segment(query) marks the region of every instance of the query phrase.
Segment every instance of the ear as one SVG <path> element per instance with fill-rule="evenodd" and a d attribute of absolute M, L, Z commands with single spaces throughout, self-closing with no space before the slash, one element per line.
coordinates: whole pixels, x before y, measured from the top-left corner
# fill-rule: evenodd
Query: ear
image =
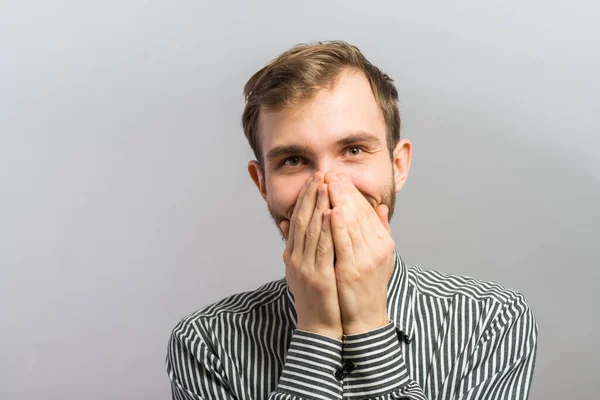
<path fill-rule="evenodd" d="M 253 160 L 248 163 L 248 171 L 251 178 L 254 182 L 264 200 L 266 201 L 266 186 L 265 181 L 262 170 L 260 165 L 257 161 Z"/>
<path fill-rule="evenodd" d="M 393 167 L 395 190 L 398 194 L 402 188 L 408 176 L 411 162 L 412 148 L 411 142 L 407 139 L 402 139 L 397 144 L 393 152 Z"/>

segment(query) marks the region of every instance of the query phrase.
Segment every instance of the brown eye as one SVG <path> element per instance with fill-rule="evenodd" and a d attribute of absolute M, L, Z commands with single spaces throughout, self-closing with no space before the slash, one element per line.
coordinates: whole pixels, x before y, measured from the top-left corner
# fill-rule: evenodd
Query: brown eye
<path fill-rule="evenodd" d="M 350 155 L 352 156 L 356 156 L 361 154 L 362 150 L 360 147 L 349 147 L 347 150 Z"/>
<path fill-rule="evenodd" d="M 284 161 L 284 165 L 294 167 L 299 165 L 301 161 L 300 157 L 289 157 Z"/>

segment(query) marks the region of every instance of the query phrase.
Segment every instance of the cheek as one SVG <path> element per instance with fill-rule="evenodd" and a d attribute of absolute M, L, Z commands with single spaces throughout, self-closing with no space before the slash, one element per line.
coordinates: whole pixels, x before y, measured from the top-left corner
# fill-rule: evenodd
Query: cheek
<path fill-rule="evenodd" d="M 382 188 L 387 187 L 391 179 L 391 168 L 374 167 L 368 168 L 362 168 L 347 172 L 347 175 L 351 181 L 362 194 L 376 199 L 380 199 L 383 195 Z"/>
<path fill-rule="evenodd" d="M 379 187 L 382 182 L 389 180 L 389 171 L 385 170 L 385 171 L 381 168 L 372 167 L 368 167 L 364 166 L 364 167 L 349 171 L 346 173 L 355 186 L 367 188 L 367 187 L 374 188 Z"/>
<path fill-rule="evenodd" d="M 267 201 L 270 207 L 278 213 L 287 216 L 286 214 L 293 208 L 297 200 L 299 194 L 305 181 L 304 179 L 288 178 L 286 179 L 274 179 L 267 183 Z"/>

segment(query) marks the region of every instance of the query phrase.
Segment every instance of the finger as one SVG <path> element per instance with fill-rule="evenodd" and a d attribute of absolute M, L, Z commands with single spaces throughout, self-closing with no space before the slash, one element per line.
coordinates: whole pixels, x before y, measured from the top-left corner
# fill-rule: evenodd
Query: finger
<path fill-rule="evenodd" d="M 330 176 L 332 189 L 330 190 L 332 199 L 332 204 L 336 207 L 340 207 L 343 212 L 348 232 L 353 244 L 362 248 L 363 244 L 372 242 L 377 236 L 373 231 L 369 217 L 360 205 L 357 205 L 357 201 L 353 199 L 355 191 L 362 201 L 366 202 L 366 200 L 349 180 L 349 179 L 340 173 L 337 177 L 333 174 Z M 374 212 L 371 207 L 372 214 Z"/>
<path fill-rule="evenodd" d="M 348 232 L 344 215 L 342 209 L 338 207 L 334 207 L 331 215 L 332 234 L 335 251 L 335 255 L 337 259 L 336 265 L 354 263 L 354 257 L 352 241 Z"/>
<path fill-rule="evenodd" d="M 376 208 L 376 212 L 381 222 L 384 226 L 389 234 L 391 235 L 392 233 L 391 227 L 389 223 L 389 210 L 388 206 L 384 204 L 381 204 Z"/>
<path fill-rule="evenodd" d="M 373 213 L 374 209 L 361 192 L 356 187 L 350 180 L 349 178 L 342 174 L 338 177 L 341 183 L 341 187 L 344 192 L 345 196 L 346 203 L 354 207 L 359 215 L 368 215 Z"/>
<path fill-rule="evenodd" d="M 315 261 L 317 248 L 319 241 L 323 219 L 323 215 L 326 210 L 329 210 L 329 201 L 327 185 L 323 183 L 320 183 L 317 190 L 317 196 L 316 205 L 309 225 L 307 229 L 304 255 Z"/>
<path fill-rule="evenodd" d="M 334 207 L 339 207 L 343 209 L 347 221 L 348 219 L 355 218 L 361 218 L 366 214 L 365 209 L 362 203 L 366 202 L 368 208 L 370 206 L 364 197 L 349 180 L 349 179 L 342 174 L 336 175 L 332 173 L 329 177 L 330 181 L 330 195 L 333 208 Z M 360 198 L 354 198 L 357 193 Z"/>
<path fill-rule="evenodd" d="M 286 240 L 288 239 L 289 232 L 289 228 L 290 224 L 288 220 L 284 220 L 282 221 L 281 221 L 279 226 Z"/>
<path fill-rule="evenodd" d="M 323 214 L 323 219 L 321 227 L 321 231 L 318 244 L 317 246 L 315 268 L 317 272 L 321 271 L 325 268 L 333 267 L 335 254 L 333 238 L 332 233 L 331 210 L 327 209 Z"/>
<path fill-rule="evenodd" d="M 347 177 L 343 175 L 340 175 L 340 180 L 345 196 L 347 207 L 354 210 L 354 214 L 360 225 L 363 233 L 363 237 L 366 242 L 371 242 L 373 239 L 387 237 L 387 232 L 386 224 L 382 224 L 380 219 L 373 206 L 369 203 L 365 197 Z"/>
<path fill-rule="evenodd" d="M 363 255 L 367 252 L 366 244 L 370 242 L 374 235 L 372 234 L 369 221 L 362 217 L 357 217 L 356 215 L 348 216 L 342 207 L 341 211 L 343 212 L 344 216 L 346 232 L 350 238 L 352 246 L 352 251 L 354 259 L 361 259 Z"/>
<path fill-rule="evenodd" d="M 344 196 L 342 190 L 341 182 L 335 174 L 329 174 L 329 181 L 328 185 L 329 191 L 329 196 L 331 203 L 332 207 L 340 207 L 344 206 L 345 202 Z"/>
<path fill-rule="evenodd" d="M 285 259 L 285 253 L 287 253 L 287 256 L 291 256 L 292 252 L 294 248 L 295 230 L 294 219 L 294 215 L 299 208 L 301 204 L 307 189 L 309 183 L 311 182 L 312 178 L 307 179 L 300 192 L 297 199 L 292 216 L 288 224 L 288 232 L 285 252 L 284 257 Z"/>
<path fill-rule="evenodd" d="M 292 221 L 294 224 L 294 244 L 293 253 L 298 252 L 299 256 L 303 255 L 305 246 L 306 237 L 306 232 L 316 205 L 316 201 L 317 189 L 321 178 L 319 174 L 317 173 L 307 187 L 301 202 L 301 204 L 297 205 L 294 211 L 294 215 L 292 217 Z"/>

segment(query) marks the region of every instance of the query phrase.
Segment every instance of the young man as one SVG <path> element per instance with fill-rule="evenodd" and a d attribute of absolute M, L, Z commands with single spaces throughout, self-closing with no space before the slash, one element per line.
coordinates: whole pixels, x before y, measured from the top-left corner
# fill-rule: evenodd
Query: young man
<path fill-rule="evenodd" d="M 174 329 L 168 346 L 167 367 L 174 399 L 524 399 L 528 398 L 536 353 L 537 325 L 522 295 L 495 284 L 426 270 L 405 263 L 396 252 L 389 222 L 394 210 L 395 196 L 407 179 L 411 160 L 411 142 L 400 138 L 400 119 L 397 104 L 398 95 L 392 80 L 366 59 L 357 48 L 343 42 L 327 42 L 293 47 L 253 75 L 245 87 L 246 106 L 242 117 L 244 131 L 257 159 L 249 163 L 248 170 L 286 243 L 284 254 L 285 278 L 265 285 L 256 290 L 226 298 L 183 319 Z"/>

